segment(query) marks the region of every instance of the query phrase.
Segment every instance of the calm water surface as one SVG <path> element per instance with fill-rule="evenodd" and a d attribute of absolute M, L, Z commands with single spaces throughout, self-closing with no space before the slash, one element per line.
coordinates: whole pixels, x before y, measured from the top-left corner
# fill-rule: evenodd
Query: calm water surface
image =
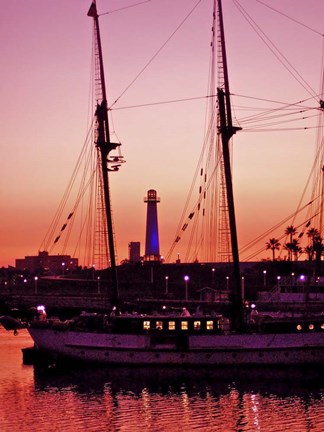
<path fill-rule="evenodd" d="M 220 370 L 205 371 L 147 368 L 114 368 L 110 370 L 101 368 L 43 372 L 22 364 L 21 348 L 33 345 L 27 333 L 22 330 L 17 337 L 0 327 L 0 432 L 75 431 L 154 431 L 216 431 L 229 432 L 236 431 L 324 432 L 324 379 L 320 371 L 308 371 L 275 369 L 265 370 Z"/>

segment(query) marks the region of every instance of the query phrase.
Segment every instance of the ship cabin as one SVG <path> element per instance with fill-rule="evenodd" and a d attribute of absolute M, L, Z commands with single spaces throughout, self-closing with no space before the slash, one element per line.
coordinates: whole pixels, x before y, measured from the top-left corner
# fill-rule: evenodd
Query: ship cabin
<path fill-rule="evenodd" d="M 188 316 L 181 316 L 177 315 L 173 316 L 149 316 L 126 316 L 128 315 L 115 317 L 112 321 L 112 327 L 114 332 L 119 333 L 124 333 L 143 334 L 152 333 L 164 335 L 181 334 L 205 335 L 210 334 L 218 334 L 222 333 L 224 325 L 222 316 L 204 316 L 200 317 Z"/>

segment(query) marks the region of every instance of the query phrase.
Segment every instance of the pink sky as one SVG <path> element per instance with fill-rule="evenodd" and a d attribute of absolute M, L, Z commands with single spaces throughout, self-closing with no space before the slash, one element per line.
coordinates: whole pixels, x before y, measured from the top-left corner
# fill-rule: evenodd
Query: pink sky
<path fill-rule="evenodd" d="M 88 122 L 88 107 L 92 41 L 92 20 L 87 16 L 90 0 L 28 0 L 11 0 L 2 4 L 0 20 L 1 88 L 0 117 L 1 142 L 0 237 L 0 266 L 14 265 L 16 258 L 37 254 L 64 191 L 85 138 Z M 166 254 L 171 246 L 201 150 L 204 131 L 205 100 L 134 109 L 121 109 L 113 112 L 113 129 L 123 144 L 122 152 L 127 162 L 111 179 L 116 237 L 119 261 L 128 256 L 128 242 L 140 241 L 144 253 L 146 207 L 143 201 L 148 189 L 155 188 L 162 201 L 158 206 L 161 254 Z M 250 133 L 246 130 L 236 135 L 234 142 L 234 176 L 239 242 L 241 247 L 295 211 L 311 169 L 315 152 L 316 128 L 305 131 Z M 115 101 L 153 55 L 171 35 L 198 0 L 152 0 L 141 5 L 102 16 L 100 20 L 104 53 L 109 104 Z M 119 100 L 114 108 L 206 95 L 210 49 L 212 0 L 202 0 L 188 20 L 135 83 Z M 306 106 L 317 107 L 318 103 L 305 88 L 294 80 L 251 29 L 231 0 L 223 4 L 231 93 L 291 103 L 307 99 Z M 316 93 L 320 92 L 323 55 L 323 37 L 271 10 L 255 0 L 239 1 Z M 320 0 L 264 0 L 272 7 L 322 33 L 324 5 Z M 140 2 L 135 0 L 96 0 L 99 14 Z M 241 107 L 248 104 L 245 99 L 233 97 L 235 116 L 238 120 L 246 114 Z M 317 126 L 317 117 L 298 122 L 298 127 Z M 182 254 L 185 244 L 174 251 Z M 253 100 L 248 105 L 262 106 Z M 270 256 L 268 251 L 257 258 Z"/>

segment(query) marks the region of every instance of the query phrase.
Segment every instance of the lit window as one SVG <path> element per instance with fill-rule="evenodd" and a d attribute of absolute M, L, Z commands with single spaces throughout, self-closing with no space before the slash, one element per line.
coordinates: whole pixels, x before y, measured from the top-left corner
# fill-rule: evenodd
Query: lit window
<path fill-rule="evenodd" d="M 175 325 L 175 321 L 169 321 L 168 324 L 168 329 L 172 331 L 174 331 L 176 326 Z"/>
<path fill-rule="evenodd" d="M 201 322 L 199 321 L 194 321 L 194 330 L 200 330 L 201 328 Z"/>
<path fill-rule="evenodd" d="M 181 330 L 188 330 L 188 321 L 181 321 Z"/>
<path fill-rule="evenodd" d="M 321 325 L 321 329 L 324 330 L 324 323 L 322 324 Z"/>
<path fill-rule="evenodd" d="M 302 327 L 299 323 L 296 328 L 299 332 L 300 331 L 302 330 Z"/>
<path fill-rule="evenodd" d="M 156 321 L 156 325 L 155 326 L 157 330 L 162 330 L 163 328 L 163 322 L 161 321 Z"/>
<path fill-rule="evenodd" d="M 206 322 L 206 329 L 209 330 L 213 330 L 214 326 L 214 322 L 211 320 L 210 320 Z"/>
<path fill-rule="evenodd" d="M 150 328 L 150 321 L 144 321 L 143 324 L 143 329 L 145 330 L 149 330 Z"/>
<path fill-rule="evenodd" d="M 309 324 L 308 328 L 310 329 L 308 330 L 314 330 L 314 325 L 313 324 Z"/>

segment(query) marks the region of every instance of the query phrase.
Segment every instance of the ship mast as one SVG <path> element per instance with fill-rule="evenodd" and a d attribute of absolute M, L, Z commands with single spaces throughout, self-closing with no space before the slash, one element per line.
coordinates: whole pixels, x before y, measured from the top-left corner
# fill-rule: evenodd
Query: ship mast
<path fill-rule="evenodd" d="M 119 311 L 119 300 L 118 285 L 116 263 L 116 256 L 114 238 L 111 204 L 109 185 L 109 171 L 117 171 L 119 166 L 117 162 L 121 162 L 120 155 L 109 159 L 109 153 L 117 148 L 120 144 L 111 142 L 110 137 L 108 115 L 108 106 L 106 92 L 101 42 L 98 15 L 95 0 L 92 3 L 88 12 L 88 16 L 92 17 L 94 21 L 95 45 L 95 62 L 98 69 L 98 76 L 96 76 L 97 93 L 97 104 L 95 113 L 96 121 L 96 136 L 95 143 L 99 153 L 100 166 L 103 191 L 103 195 L 107 228 L 110 263 L 112 279 L 111 302 Z M 109 163 L 115 164 L 109 169 Z"/>
<path fill-rule="evenodd" d="M 217 0 L 218 4 L 218 14 L 222 68 L 224 80 L 224 88 L 218 88 L 217 91 L 219 111 L 219 131 L 221 135 L 223 156 L 226 191 L 226 195 L 228 208 L 233 266 L 234 285 L 232 303 L 233 301 L 233 312 L 232 320 L 234 330 L 240 330 L 243 326 L 243 304 L 241 282 L 240 268 L 238 246 L 234 201 L 229 144 L 231 138 L 240 128 L 233 126 L 231 108 L 227 62 L 225 42 L 224 29 L 222 10 L 222 4 L 221 0 Z"/>

